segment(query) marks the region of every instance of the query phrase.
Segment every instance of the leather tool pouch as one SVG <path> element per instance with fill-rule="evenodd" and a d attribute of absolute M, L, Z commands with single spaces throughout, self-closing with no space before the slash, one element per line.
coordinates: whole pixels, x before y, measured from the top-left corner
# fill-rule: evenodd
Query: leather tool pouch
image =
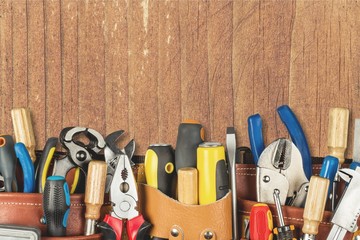
<path fill-rule="evenodd" d="M 141 211 L 146 219 L 153 224 L 150 233 L 153 236 L 174 240 L 188 240 L 207 239 L 216 240 L 230 239 L 232 238 L 231 199 L 231 193 L 229 193 L 217 202 L 206 205 L 189 205 L 183 204 L 167 196 L 158 190 L 145 184 L 139 184 L 139 196 L 140 200 L 143 204 L 139 205 L 142 207 Z M 206 237 L 213 236 L 210 238 Z"/>
<path fill-rule="evenodd" d="M 257 203 L 256 200 L 256 166 L 252 164 L 237 164 L 236 169 L 237 187 L 239 232 L 242 239 L 245 239 L 245 224 L 248 220 L 252 206 Z M 295 236 L 298 240 L 302 235 L 301 231 L 303 224 L 303 208 L 287 206 L 282 206 L 285 224 L 295 226 Z M 331 221 L 332 213 L 333 212 L 325 210 L 323 219 L 320 224 L 319 228 L 319 232 L 315 239 L 326 239 L 331 229 L 332 225 Z M 278 225 L 279 221 L 275 205 L 271 204 L 268 204 L 273 216 L 274 226 Z M 318 175 L 321 168 L 321 164 L 313 164 L 313 174 Z M 347 233 L 344 239 L 350 240 L 357 234 Z M 339 197 L 344 187 L 339 186 Z M 326 209 L 330 209 L 328 205 Z"/>
<path fill-rule="evenodd" d="M 67 232 L 68 237 L 46 237 L 46 225 L 42 224 L 40 221 L 43 215 L 42 200 L 42 194 L 36 193 L 0 193 L 0 205 L 1 209 L 0 214 L 0 224 L 8 224 L 35 227 L 40 229 L 43 237 L 40 239 L 49 240 L 63 239 L 84 240 L 96 240 L 100 239 L 101 235 L 97 234 L 89 236 L 81 236 L 84 231 L 84 215 L 85 213 L 84 194 L 75 194 L 71 195 L 71 199 L 70 214 L 68 219 Z"/>

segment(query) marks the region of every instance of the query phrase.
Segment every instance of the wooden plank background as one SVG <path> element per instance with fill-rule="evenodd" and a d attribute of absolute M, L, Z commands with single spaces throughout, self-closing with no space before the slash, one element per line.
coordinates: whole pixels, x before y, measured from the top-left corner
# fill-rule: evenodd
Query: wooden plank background
<path fill-rule="evenodd" d="M 347 157 L 351 159 L 354 119 L 360 117 L 360 9 L 358 1 L 347 0 L 329 1 L 307 0 L 216 0 L 212 1 L 196 0 L 141 0 L 137 1 L 115 0 L 0 0 L 0 133 L 13 134 L 10 111 L 14 107 L 27 107 L 31 108 L 38 149 L 42 149 L 47 137 L 57 136 L 62 128 L 77 125 L 91 127 L 105 135 L 117 129 L 128 130 L 128 138 L 135 138 L 137 145 L 137 154 L 144 154 L 150 143 L 167 142 L 175 146 L 178 125 L 184 119 L 197 119 L 205 126 L 207 140 L 225 142 L 226 126 L 236 126 L 238 145 L 248 146 L 247 119 L 250 114 L 260 113 L 263 118 L 266 144 L 279 137 L 288 137 L 287 132 L 276 113 L 276 108 L 283 104 L 289 104 L 303 126 L 313 156 L 325 156 L 327 152 L 327 132 L 329 107 L 347 107 L 351 111 Z"/>

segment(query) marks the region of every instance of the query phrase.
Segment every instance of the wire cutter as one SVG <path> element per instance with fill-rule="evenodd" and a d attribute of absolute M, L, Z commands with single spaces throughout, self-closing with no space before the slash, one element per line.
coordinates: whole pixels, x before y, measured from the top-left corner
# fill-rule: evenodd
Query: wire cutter
<path fill-rule="evenodd" d="M 306 199 L 309 182 L 303 170 L 301 155 L 299 149 L 290 140 L 281 138 L 270 144 L 261 154 L 258 162 L 257 171 L 257 199 L 259 202 L 270 203 L 274 203 L 273 194 L 276 189 L 279 190 L 279 196 L 281 204 L 284 205 L 284 204 L 299 207 L 303 207 Z"/>
<path fill-rule="evenodd" d="M 283 105 L 276 109 L 282 121 L 285 125 L 290 135 L 292 140 L 301 153 L 303 169 L 308 180 L 310 180 L 312 173 L 312 165 L 310 152 L 308 144 L 301 126 L 295 115 L 288 105 Z M 255 114 L 248 118 L 248 131 L 251 148 L 254 159 L 256 165 L 261 154 L 265 148 L 264 141 L 262 133 L 262 120 L 259 114 Z"/>
<path fill-rule="evenodd" d="M 98 153 L 104 148 L 106 144 L 104 139 L 101 134 L 94 130 L 89 128 L 81 127 L 69 127 L 63 129 L 60 133 L 59 139 L 63 147 L 67 150 L 67 154 L 64 158 L 55 160 L 54 168 L 52 175 L 56 175 L 65 177 L 68 172 L 73 168 L 77 168 L 77 172 L 75 176 L 75 180 L 71 188 L 71 193 L 74 193 L 78 185 L 79 171 L 80 170 L 86 175 L 89 162 L 94 159 L 99 160 L 104 159 Z M 82 136 L 88 139 L 81 139 Z"/>
<path fill-rule="evenodd" d="M 130 141 L 125 148 L 121 150 L 116 147 L 116 140 L 122 135 L 123 131 L 117 131 L 106 137 L 105 157 L 105 161 L 112 164 L 113 167 L 116 164 L 114 173 L 110 185 L 109 199 L 112 204 L 112 212 L 105 215 L 104 219 L 98 226 L 103 234 L 102 239 L 109 240 L 121 240 L 124 222 L 126 223 L 127 235 L 129 240 L 142 240 L 147 236 L 147 232 L 151 226 L 150 222 L 145 221 L 143 217 L 137 209 L 138 198 L 137 187 L 133 173 L 130 159 L 132 158 L 135 148 L 135 144 L 134 139 Z M 113 159 L 108 159 L 109 156 Z"/>

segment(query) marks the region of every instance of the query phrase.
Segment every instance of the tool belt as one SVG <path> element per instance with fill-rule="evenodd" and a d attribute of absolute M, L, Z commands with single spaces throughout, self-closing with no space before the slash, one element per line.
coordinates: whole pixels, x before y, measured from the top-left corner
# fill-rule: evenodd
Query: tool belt
<path fill-rule="evenodd" d="M 26 226 L 37 227 L 41 230 L 43 236 L 46 235 L 46 225 L 42 224 L 40 221 L 43 215 L 42 200 L 42 194 L 36 193 L 0 193 L 0 205 L 1 209 L 0 214 L 0 224 L 6 224 Z M 70 212 L 67 230 L 67 235 L 70 237 L 43 237 L 40 239 L 49 240 L 63 239 L 84 240 L 97 240 L 101 239 L 101 235 L 97 234 L 89 236 L 81 236 L 84 231 L 84 222 L 85 224 L 84 215 L 85 211 L 84 194 L 71 194 L 71 201 Z"/>
<path fill-rule="evenodd" d="M 239 234 L 241 239 L 245 239 L 246 223 L 249 218 L 251 209 L 254 204 L 256 204 L 256 184 L 256 166 L 253 164 L 237 164 L 236 169 L 237 191 Z M 295 226 L 294 236 L 298 239 L 300 238 L 302 234 L 301 230 L 303 225 L 303 208 L 288 206 L 281 206 L 286 224 Z M 326 239 L 331 229 L 332 225 L 331 220 L 333 212 L 325 210 L 324 215 L 319 227 L 319 232 L 315 239 Z M 274 204 L 268 204 L 273 216 L 274 225 L 278 222 L 278 218 L 276 208 Z M 321 164 L 313 164 L 313 175 L 319 175 Z M 357 232 L 353 234 L 348 232 L 344 239 L 351 240 L 360 233 Z M 339 186 L 338 191 L 340 197 L 345 186 L 342 181 L 342 186 Z M 328 205 L 326 209 L 331 209 Z M 358 221 L 358 226 L 360 226 L 360 221 Z M 348 167 L 344 163 L 344 167 Z"/>

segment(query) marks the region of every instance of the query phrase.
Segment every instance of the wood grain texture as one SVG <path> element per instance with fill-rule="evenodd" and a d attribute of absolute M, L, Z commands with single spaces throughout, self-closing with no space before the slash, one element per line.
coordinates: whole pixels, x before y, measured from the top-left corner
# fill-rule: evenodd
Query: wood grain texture
<path fill-rule="evenodd" d="M 125 1 L 117 0 L 105 1 L 105 27 L 104 31 L 105 41 L 105 94 L 106 94 L 105 101 L 106 130 L 107 134 L 120 129 L 127 130 L 129 129 L 129 100 L 128 67 L 128 37 L 127 14 L 127 5 Z"/>
<path fill-rule="evenodd" d="M 360 117 L 360 4 L 354 0 L 325 1 L 307 0 L 292 1 L 242 0 L 207 1 L 197 0 L 158 1 L 92 0 L 87 1 L 65 0 L 18 1 L 0 0 L 0 59 L 1 67 L 0 126 L 2 132 L 12 132 L 10 110 L 14 107 L 29 107 L 32 113 L 37 143 L 37 149 L 41 149 L 47 137 L 58 136 L 60 128 L 79 125 L 93 128 L 105 135 L 117 129 L 124 129 L 137 143 L 137 154 L 144 154 L 150 143 L 163 142 L 170 143 L 175 147 L 177 128 L 181 121 L 188 118 L 196 119 L 204 125 L 206 132 L 206 140 L 219 141 L 225 144 L 225 127 L 232 125 L 236 127 L 238 145 L 248 145 L 247 117 L 259 112 L 263 119 L 266 145 L 279 137 L 288 137 L 287 131 L 276 112 L 276 108 L 283 104 L 289 104 L 301 123 L 313 156 L 326 156 L 327 150 L 328 115 L 330 107 L 347 107 L 350 111 L 348 142 L 346 158 L 352 158 L 352 146 L 354 119 Z"/>
<path fill-rule="evenodd" d="M 62 88 L 61 75 L 62 71 L 61 66 L 61 62 L 62 58 L 61 53 L 61 33 L 60 29 L 61 17 L 61 0 L 55 0 L 51 1 L 44 1 L 45 43 L 45 60 L 46 102 L 46 113 L 45 118 L 46 128 L 45 137 L 47 138 L 57 136 L 62 128 L 62 115 L 63 111 L 62 106 Z"/>
<path fill-rule="evenodd" d="M 257 112 L 262 116 L 264 129 L 263 130 L 265 143 L 268 144 L 278 137 L 287 137 L 286 129 L 277 115 L 276 108 L 281 105 L 288 104 L 289 69 L 291 30 L 291 25 L 294 12 L 293 10 L 294 6 L 292 1 L 235 1 L 233 11 L 233 32 L 234 36 L 233 45 L 233 62 L 234 94 L 235 104 L 234 111 L 236 124 L 247 124 L 247 117 Z M 240 142 L 248 146 L 248 135 L 245 127 L 240 133 Z"/>
<path fill-rule="evenodd" d="M 179 14 L 179 2 L 175 1 L 159 1 L 159 39 L 158 86 L 158 110 L 159 124 L 158 128 L 159 136 L 159 142 L 167 143 L 175 147 L 176 143 L 176 134 L 178 130 L 178 125 L 182 121 L 181 110 L 181 83 L 181 65 L 180 61 L 181 57 L 181 51 L 179 29 L 180 31 Z"/>
<path fill-rule="evenodd" d="M 27 92 L 28 98 L 28 106 L 32 114 L 33 127 L 35 134 L 35 140 L 44 143 L 46 136 L 46 98 L 45 65 L 45 33 L 44 10 L 44 1 L 27 1 L 27 16 L 28 32 L 27 37 L 28 56 L 27 54 L 28 82 Z"/>
<path fill-rule="evenodd" d="M 129 66 L 128 70 L 129 84 L 129 110 L 129 124 L 130 122 L 129 131 L 131 136 L 137 140 L 137 145 L 136 154 L 144 153 L 151 142 L 158 142 L 159 138 L 159 134 L 157 130 L 158 124 L 158 99 L 157 95 L 158 91 L 158 25 L 158 1 L 141 0 L 143 1 L 128 1 L 128 36 Z"/>
<path fill-rule="evenodd" d="M 209 3 L 208 10 L 208 37 L 208 64 L 209 98 L 208 102 L 209 106 L 210 122 L 210 134 L 208 134 L 208 140 L 225 143 L 226 134 L 226 128 L 229 126 L 234 126 L 233 106 L 234 102 L 233 97 L 233 87 L 231 77 L 232 51 L 232 9 L 233 1 L 214 1 Z"/>
<path fill-rule="evenodd" d="M 78 6 L 79 21 L 78 22 L 78 48 L 79 54 L 78 58 L 79 104 L 79 125 L 89 127 L 101 132 L 105 132 L 105 51 L 104 36 L 103 32 L 104 28 L 105 2 L 100 0 L 93 0 L 85 2 L 79 1 Z"/>
<path fill-rule="evenodd" d="M 12 126 L 11 119 L 10 110 L 8 106 L 12 106 L 12 91 L 13 85 L 12 80 L 13 76 L 12 71 L 12 43 L 12 10 L 11 12 L 12 2 L 10 1 L 0 1 L 0 40 L 0 77 L 1 81 L 0 88 L 1 86 L 0 95 L 1 110 L 0 115 L 0 128 L 9 130 L 3 133 L 11 134 L 14 132 L 10 131 Z"/>
<path fill-rule="evenodd" d="M 61 3 L 61 48 L 62 84 L 62 127 L 76 126 L 79 125 L 79 73 L 78 64 L 79 60 L 78 34 L 78 4 L 76 0 L 62 0 Z M 59 132 L 56 136 L 58 136 Z"/>
<path fill-rule="evenodd" d="M 205 130 L 205 139 L 210 141 L 210 117 L 209 94 L 208 65 L 208 46 L 207 42 L 208 28 L 207 24 L 208 10 L 208 2 L 198 1 L 190 1 L 179 1 L 180 13 L 179 21 L 180 21 L 181 73 L 181 101 L 182 119 L 193 119 L 199 121 L 203 126 Z"/>
<path fill-rule="evenodd" d="M 13 54 L 12 58 L 13 66 L 12 64 L 13 82 L 13 89 L 12 93 L 13 105 L 12 107 L 23 107 L 27 106 L 28 102 L 28 56 L 28 41 L 27 43 L 28 35 L 27 6 L 26 1 L 17 1 L 15 4 L 13 1 L 12 8 L 12 48 Z"/>

